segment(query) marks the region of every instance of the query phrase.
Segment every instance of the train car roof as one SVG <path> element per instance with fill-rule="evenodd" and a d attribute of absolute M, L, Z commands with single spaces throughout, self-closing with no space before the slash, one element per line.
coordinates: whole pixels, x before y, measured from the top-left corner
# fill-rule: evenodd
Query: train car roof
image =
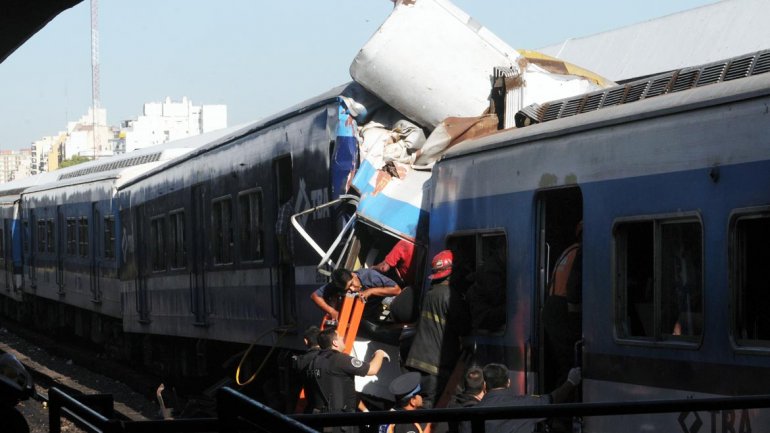
<path fill-rule="evenodd" d="M 476 139 L 461 142 L 447 150 L 438 162 L 459 158 L 468 155 L 531 142 L 537 140 L 550 138 L 597 128 L 611 126 L 633 121 L 686 111 L 702 107 L 706 107 L 754 97 L 770 95 L 770 72 L 744 78 L 716 83 L 673 93 L 669 93 L 631 103 L 612 106 L 602 109 L 523 127 L 504 130 Z"/>
<path fill-rule="evenodd" d="M 372 98 L 370 94 L 361 86 L 353 81 L 331 89 L 321 94 L 297 104 L 271 116 L 246 124 L 229 136 L 215 140 L 165 164 L 148 171 L 122 185 L 125 188 L 149 178 L 168 168 L 178 165 L 202 155 L 213 151 L 251 133 L 267 128 L 295 116 L 323 106 L 335 101 L 340 96 L 350 96 L 354 99 Z"/>
<path fill-rule="evenodd" d="M 192 151 L 210 141 L 229 136 L 243 127 L 235 126 L 214 131 L 138 150 L 128 153 L 95 160 L 47 173 L 43 173 L 22 180 L 30 179 L 27 184 L 16 185 L 17 193 L 30 193 L 67 187 L 73 185 L 108 181 L 117 187 L 143 173 Z"/>

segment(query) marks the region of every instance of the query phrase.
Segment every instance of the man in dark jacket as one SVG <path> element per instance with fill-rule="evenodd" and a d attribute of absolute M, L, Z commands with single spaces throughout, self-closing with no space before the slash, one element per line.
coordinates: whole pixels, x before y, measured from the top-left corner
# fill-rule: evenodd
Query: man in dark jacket
<path fill-rule="evenodd" d="M 579 367 L 573 368 L 569 371 L 567 380 L 559 387 L 548 395 L 520 395 L 510 388 L 511 383 L 508 368 L 503 364 L 490 363 L 483 368 L 486 394 L 475 407 L 499 407 L 544 405 L 554 403 L 562 403 L 568 401 L 572 392 L 581 381 L 581 371 Z M 516 432 L 530 431 L 522 428 L 528 425 L 533 425 L 543 419 L 496 419 L 485 421 L 485 431 L 489 433 Z M 460 424 L 460 433 L 470 433 L 472 428 L 469 421 Z"/>

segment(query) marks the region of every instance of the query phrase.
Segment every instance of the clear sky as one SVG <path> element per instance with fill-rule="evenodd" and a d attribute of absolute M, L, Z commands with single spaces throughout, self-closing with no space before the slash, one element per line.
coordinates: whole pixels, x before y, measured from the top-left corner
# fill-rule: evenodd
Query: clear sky
<path fill-rule="evenodd" d="M 101 106 L 106 108 L 110 126 L 141 115 L 143 103 L 188 97 L 194 105 L 227 104 L 229 126 L 260 119 L 350 80 L 348 69 L 352 59 L 393 9 L 391 0 L 103 0 L 99 2 L 99 34 Z M 78 120 L 91 106 L 90 0 L 60 14 L 0 65 L 0 149 L 17 149 L 30 146 L 32 142 L 65 129 L 67 121 Z M 574 37 L 586 36 L 711 3 L 716 0 L 543 0 L 534 2 L 518 0 L 452 0 L 458 6 L 514 48 L 538 49 Z"/>

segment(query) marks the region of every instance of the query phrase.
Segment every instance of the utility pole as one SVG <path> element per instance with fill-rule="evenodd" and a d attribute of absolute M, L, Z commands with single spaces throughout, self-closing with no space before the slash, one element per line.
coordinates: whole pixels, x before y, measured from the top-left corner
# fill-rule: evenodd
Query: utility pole
<path fill-rule="evenodd" d="M 99 82 L 99 57 L 98 18 L 98 0 L 91 0 L 91 64 L 92 86 L 92 120 L 93 156 L 93 160 L 97 159 L 98 138 L 97 127 L 97 111 L 100 105 Z"/>

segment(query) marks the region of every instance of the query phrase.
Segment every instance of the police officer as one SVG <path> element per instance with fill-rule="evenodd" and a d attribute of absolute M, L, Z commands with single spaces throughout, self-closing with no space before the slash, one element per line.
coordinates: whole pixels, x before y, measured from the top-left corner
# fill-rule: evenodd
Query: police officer
<path fill-rule="evenodd" d="M 311 374 L 315 379 L 316 389 L 323 402 L 322 411 L 327 412 L 354 412 L 359 404 L 355 389 L 354 376 L 369 376 L 378 374 L 384 360 L 389 360 L 387 353 L 382 350 L 376 350 L 370 362 L 362 361 L 344 353 L 345 347 L 344 339 L 339 335 L 334 327 L 329 327 L 320 332 L 318 336 L 318 341 L 322 350 L 312 361 L 310 366 Z M 334 431 L 355 432 L 359 430 L 355 427 L 342 427 Z"/>
<path fill-rule="evenodd" d="M 306 401 L 298 400 L 295 408 L 295 412 L 308 413 L 315 413 L 320 411 L 322 406 L 314 390 L 312 383 L 314 376 L 310 373 L 309 368 L 312 361 L 320 351 L 320 347 L 318 343 L 318 336 L 321 330 L 316 326 L 311 326 L 306 329 L 303 336 L 306 349 L 305 353 L 293 356 L 292 361 L 294 372 L 294 377 L 299 378 L 298 386 L 304 390 L 306 397 Z M 299 389 L 296 389 L 294 394 L 299 393 Z"/>
<path fill-rule="evenodd" d="M 421 380 L 420 374 L 416 372 L 410 372 L 402 375 L 393 380 L 389 386 L 390 392 L 394 395 L 396 402 L 396 408 L 393 410 L 415 410 L 421 408 L 423 404 L 423 400 L 420 394 L 421 388 L 420 384 Z M 423 427 L 417 423 L 410 423 L 408 424 L 390 424 L 380 426 L 380 433 L 423 433 Z"/>

